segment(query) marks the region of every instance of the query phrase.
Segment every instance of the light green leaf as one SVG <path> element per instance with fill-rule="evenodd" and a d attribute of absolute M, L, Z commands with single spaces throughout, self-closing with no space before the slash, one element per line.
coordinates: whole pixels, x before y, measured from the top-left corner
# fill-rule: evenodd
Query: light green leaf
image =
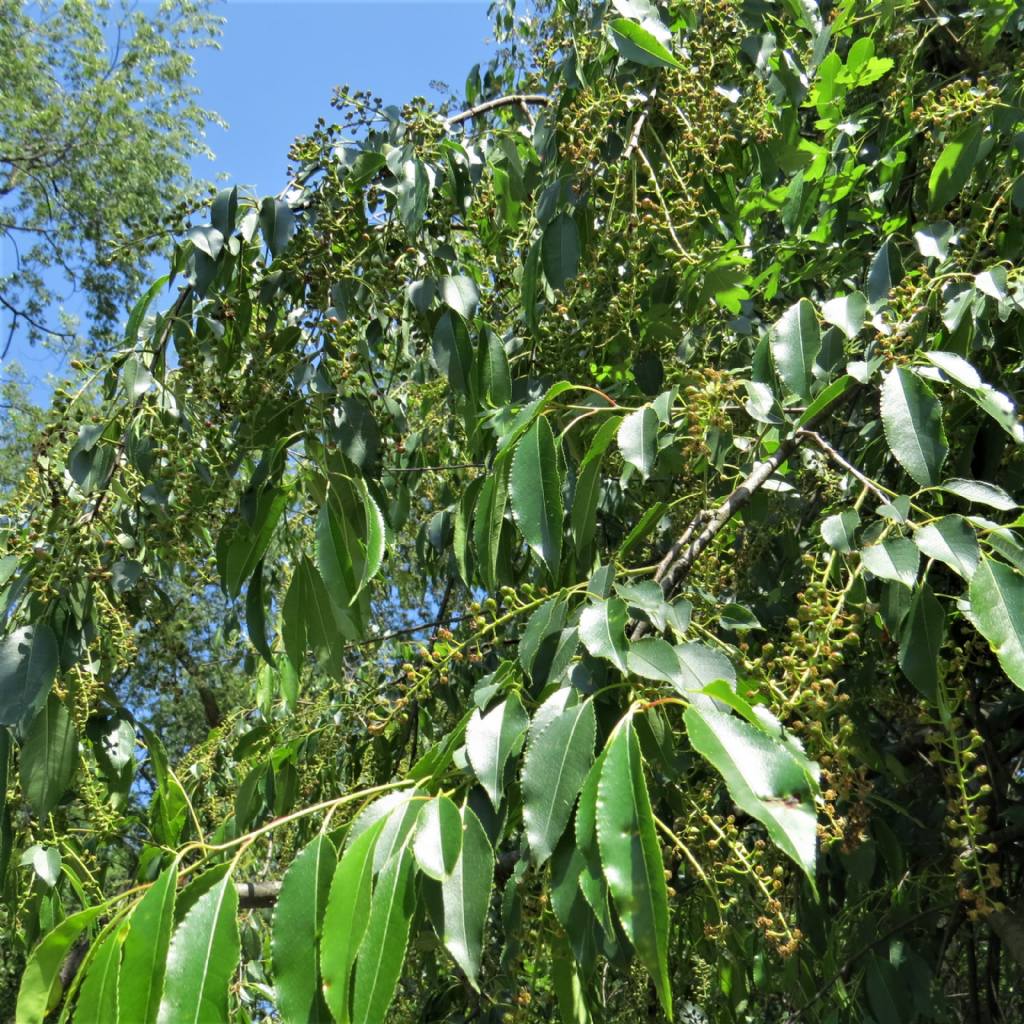
<path fill-rule="evenodd" d="M 868 309 L 867 299 L 861 291 L 855 291 L 848 295 L 831 299 L 822 305 L 822 316 L 826 322 L 839 328 L 847 338 L 851 340 L 857 336 L 862 328 L 866 318 Z"/>
<path fill-rule="evenodd" d="M 913 534 L 913 541 L 925 556 L 943 562 L 964 578 L 970 580 L 979 563 L 981 556 L 975 532 L 960 515 L 950 515 L 922 527 Z"/>
<path fill-rule="evenodd" d="M 15 1016 L 16 1024 L 42 1024 L 49 1010 L 56 1006 L 62 991 L 61 968 L 71 947 L 85 929 L 107 909 L 107 904 L 99 904 L 80 911 L 67 917 L 41 939 L 30 955 L 22 971 L 18 992 Z"/>
<path fill-rule="evenodd" d="M 607 745 L 598 785 L 596 827 L 604 875 L 622 925 L 640 960 L 653 980 L 666 1016 L 673 1020 L 671 992 L 668 969 L 668 899 L 662 858 L 643 769 L 640 747 L 631 713 L 618 724 Z"/>
<path fill-rule="evenodd" d="M 228 989 L 237 969 L 240 954 L 239 933 L 236 919 L 238 904 L 235 886 L 230 874 L 226 872 L 215 884 L 198 898 L 173 933 L 168 951 L 165 984 L 158 1016 L 158 1024 L 211 1024 L 228 1021 Z"/>
<path fill-rule="evenodd" d="M 463 822 L 459 810 L 449 797 L 441 795 L 429 801 L 418 816 L 413 845 L 413 852 L 418 867 L 427 876 L 438 881 L 445 881 L 454 871 L 462 849 Z"/>
<path fill-rule="evenodd" d="M 284 251 L 295 229 L 295 217 L 288 203 L 283 200 L 268 196 L 263 199 L 260 209 L 260 226 L 265 242 L 274 258 Z"/>
<path fill-rule="evenodd" d="M 937 210 L 946 206 L 958 195 L 973 170 L 978 157 L 982 133 L 982 123 L 974 122 L 962 130 L 944 147 L 931 172 L 928 184 L 929 201 L 932 208 Z"/>
<path fill-rule="evenodd" d="M 273 916 L 271 941 L 273 978 L 277 1009 L 283 1021 L 302 1024 L 321 1015 L 316 1011 L 321 998 L 317 951 L 320 935 L 320 929 L 336 864 L 335 848 L 324 835 L 319 834 L 295 857 L 284 876 Z"/>
<path fill-rule="evenodd" d="M 479 573 L 484 583 L 492 589 L 497 587 L 502 526 L 508 501 L 508 457 L 497 459 L 490 474 L 486 477 L 480 491 L 475 510 L 473 526 L 473 540 L 477 555 Z"/>
<path fill-rule="evenodd" d="M 709 701 L 698 695 L 708 684 L 720 679 L 732 684 L 736 683 L 736 670 L 729 658 L 721 651 L 697 642 L 679 645 L 675 648 L 680 665 L 680 675 L 675 684 L 677 691 L 695 703 L 711 706 Z"/>
<path fill-rule="evenodd" d="M 373 872 L 374 848 L 385 821 L 379 818 L 352 841 L 336 867 L 325 910 L 321 937 L 320 960 L 324 996 L 334 1020 L 340 1024 L 349 1024 L 351 1017 L 352 968 L 367 925 L 370 903 Z"/>
<path fill-rule="evenodd" d="M 989 643 L 1007 676 L 1020 688 L 1024 690 L 1024 578 L 1020 573 L 998 561 L 984 558 L 973 577 L 970 587 L 971 615 L 979 630 Z"/>
<path fill-rule="evenodd" d="M 44 818 L 57 804 L 67 789 L 78 762 L 78 736 L 71 716 L 61 701 L 52 694 L 30 724 L 22 750 L 20 762 L 22 787 L 25 798 L 38 816 Z"/>
<path fill-rule="evenodd" d="M 893 455 L 916 482 L 923 486 L 938 484 L 940 470 L 948 451 L 942 421 L 941 406 L 931 390 L 919 377 L 903 367 L 894 367 L 886 376 L 881 389 L 881 417 L 886 438 Z"/>
<path fill-rule="evenodd" d="M 357 593 L 351 598 L 349 604 L 353 603 L 358 595 L 378 573 L 382 564 L 385 551 L 386 526 L 383 514 L 371 495 L 365 481 L 360 477 L 358 481 L 362 496 L 367 532 L 362 576 Z"/>
<path fill-rule="evenodd" d="M 591 655 L 609 660 L 621 672 L 626 673 L 628 647 L 625 632 L 628 616 L 627 606 L 621 599 L 613 598 L 606 601 L 591 603 L 581 612 L 579 628 L 580 638 Z"/>
<path fill-rule="evenodd" d="M 994 484 L 983 481 L 964 479 L 951 479 L 946 481 L 940 486 L 941 490 L 955 495 L 972 503 L 982 504 L 1003 511 L 1011 511 L 1019 507 L 1017 502 L 1002 488 Z"/>
<path fill-rule="evenodd" d="M 494 856 L 489 840 L 475 813 L 465 806 L 459 826 L 462 830 L 461 851 L 453 871 L 441 884 L 444 924 L 442 941 L 473 987 L 479 991 L 479 974 L 481 965 L 484 931 L 490 899 L 494 867 Z"/>
<path fill-rule="evenodd" d="M 875 544 L 861 549 L 861 559 L 865 568 L 879 578 L 893 580 L 909 587 L 913 586 L 916 581 L 920 562 L 919 551 L 912 541 L 902 538 L 895 538 L 879 544 Z"/>
<path fill-rule="evenodd" d="M 0 642 L 0 725 L 16 726 L 25 719 L 43 702 L 55 677 L 58 666 L 58 652 L 56 639 L 49 625 L 38 624 L 16 630 Z"/>
<path fill-rule="evenodd" d="M 508 759 L 519 747 L 529 724 L 529 718 L 517 693 L 513 693 L 484 716 L 479 710 L 475 711 L 466 728 L 466 751 L 469 762 L 496 809 L 501 802 L 504 786 L 504 771 Z"/>
<path fill-rule="evenodd" d="M 556 217 L 545 227 L 541 243 L 541 263 L 546 277 L 552 288 L 561 289 L 578 274 L 581 247 L 578 227 L 570 214 L 563 212 Z"/>
<path fill-rule="evenodd" d="M 509 489 L 513 514 L 519 529 L 531 550 L 544 562 L 552 578 L 557 577 L 561 557 L 563 506 L 554 439 L 546 417 L 540 416 L 525 434 L 516 448 L 511 468 Z"/>
<path fill-rule="evenodd" d="M 611 21 L 609 25 L 612 43 L 623 58 L 643 66 L 673 68 L 683 71 L 684 67 L 662 43 L 646 29 L 635 22 L 625 18 L 618 18 Z"/>
<path fill-rule="evenodd" d="M 630 673 L 650 680 L 667 682 L 674 685 L 678 683 L 681 672 L 678 655 L 672 645 L 660 637 L 646 637 L 629 645 L 627 657 L 627 665 Z"/>
<path fill-rule="evenodd" d="M 652 406 L 647 405 L 626 416 L 622 421 L 617 433 L 617 444 L 624 460 L 638 470 L 645 481 L 649 478 L 657 455 L 658 416 Z"/>
<path fill-rule="evenodd" d="M 804 758 L 791 746 L 733 715 L 691 705 L 684 716 L 687 732 L 694 749 L 708 760 L 722 775 L 733 801 L 744 811 L 764 824 L 774 844 L 801 867 L 814 888 L 817 824 L 811 780 L 817 778 L 817 766 Z"/>
<path fill-rule="evenodd" d="M 127 924 L 123 922 L 111 930 L 98 948 L 93 954 L 78 995 L 75 1010 L 75 1020 L 86 1024 L 117 1021 L 119 1017 L 118 996 L 118 977 L 123 945 L 127 931 Z"/>
<path fill-rule="evenodd" d="M 177 864 L 164 870 L 131 913 L 118 982 L 118 1021 L 122 1024 L 151 1024 L 156 1020 L 163 989 L 167 954 L 173 925 L 177 875 Z"/>
<path fill-rule="evenodd" d="M 945 613 L 941 604 L 936 598 L 927 583 L 923 583 L 916 590 L 909 610 L 900 627 L 900 641 L 899 664 L 904 674 L 923 696 L 933 704 L 937 703 L 939 653 L 944 637 Z"/>
<path fill-rule="evenodd" d="M 373 890 L 364 937 L 356 960 L 353 999 L 353 1021 L 357 1024 L 379 1024 L 387 1019 L 388 1012 L 403 965 L 415 903 L 415 879 L 411 849 L 407 843 L 398 856 L 392 858 L 381 873 Z"/>
<path fill-rule="evenodd" d="M 475 281 L 466 275 L 444 276 L 441 282 L 441 292 L 443 300 L 447 305 L 465 319 L 472 319 L 479 304 L 480 296 Z"/>
<path fill-rule="evenodd" d="M 523 764 L 521 784 L 525 830 L 534 861 L 538 866 L 550 857 L 568 822 L 576 797 L 593 761 L 596 732 L 596 720 L 591 700 L 565 708 L 539 727 L 536 721 L 531 729 Z"/>
<path fill-rule="evenodd" d="M 810 400 L 813 366 L 821 348 L 820 331 L 813 305 L 806 299 L 801 299 L 784 313 L 772 328 L 770 344 L 772 355 L 779 378 L 791 393 L 805 400 Z"/>
<path fill-rule="evenodd" d="M 854 550 L 854 535 L 861 522 L 858 512 L 854 509 L 850 509 L 828 517 L 821 524 L 821 535 L 829 546 L 843 553 L 848 553 Z"/>

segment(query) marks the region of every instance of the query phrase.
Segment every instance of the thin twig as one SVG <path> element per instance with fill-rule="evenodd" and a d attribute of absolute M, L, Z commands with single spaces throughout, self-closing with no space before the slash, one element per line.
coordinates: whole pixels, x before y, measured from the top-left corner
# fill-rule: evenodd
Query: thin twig
<path fill-rule="evenodd" d="M 550 97 L 537 94 L 513 94 L 486 101 L 445 120 L 445 126 L 449 128 L 478 116 L 491 110 L 510 105 L 546 105 L 551 102 Z"/>
<path fill-rule="evenodd" d="M 630 138 L 624 151 L 622 159 L 628 161 L 638 146 L 641 133 L 648 115 L 649 109 L 649 105 L 655 97 L 656 93 L 656 89 L 652 89 L 650 93 L 643 109 L 635 122 Z"/>
<path fill-rule="evenodd" d="M 811 439 L 826 455 L 842 468 L 848 472 L 864 485 L 882 504 L 887 504 L 890 500 L 871 479 L 859 470 L 847 460 L 817 432 L 805 429 L 797 430 L 797 435 Z"/>

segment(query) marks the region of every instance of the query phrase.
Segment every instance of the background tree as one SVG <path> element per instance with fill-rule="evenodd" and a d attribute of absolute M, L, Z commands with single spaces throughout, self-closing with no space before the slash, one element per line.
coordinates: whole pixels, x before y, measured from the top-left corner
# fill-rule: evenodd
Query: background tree
<path fill-rule="evenodd" d="M 0 863 L 18 1019 L 144 1020 L 529 1021 L 1011 1021 L 1020 1017 L 1024 679 L 1021 423 L 1017 411 L 1024 300 L 1021 14 L 1013 4 L 613 3 L 547 5 L 528 22 L 501 4 L 495 24 L 517 44 L 468 84 L 470 110 L 437 112 L 418 99 L 399 111 L 345 88 L 335 98 L 342 119 L 295 144 L 293 182 L 276 198 L 222 192 L 174 256 L 174 294 L 160 304 L 161 281 L 134 308 L 122 349 L 101 374 L 101 412 L 64 393 L 25 482 L 6 504 L 0 704 L 6 778 Z M 248 700 L 188 711 L 163 738 L 149 714 L 174 712 L 179 658 L 248 672 Z"/>
<path fill-rule="evenodd" d="M 75 292 L 87 299 L 90 344 L 101 349 L 148 274 L 152 256 L 169 251 L 172 231 L 180 230 L 185 212 L 201 192 L 191 176 L 190 159 L 207 151 L 203 141 L 207 126 L 219 120 L 195 101 L 197 90 L 191 81 L 195 48 L 216 44 L 221 19 L 211 14 L 207 0 L 165 0 L 146 9 L 124 1 L 96 3 L 82 0 L 45 0 L 37 4 L 3 0 L 0 11 L 0 231 L 15 258 L 0 279 L 0 300 L 7 329 L 0 346 L 0 359 L 6 357 L 16 336 L 26 341 L 73 342 L 76 326 L 55 316 L 54 306 Z"/>

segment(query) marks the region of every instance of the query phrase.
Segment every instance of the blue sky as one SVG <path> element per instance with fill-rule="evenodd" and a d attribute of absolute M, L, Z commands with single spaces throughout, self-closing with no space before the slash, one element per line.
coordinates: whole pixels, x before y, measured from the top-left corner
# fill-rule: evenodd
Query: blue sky
<path fill-rule="evenodd" d="M 296 0 L 227 0 L 214 8 L 226 19 L 220 51 L 199 51 L 196 62 L 196 83 L 201 91 L 200 102 L 227 120 L 228 130 L 211 129 L 206 142 L 215 154 L 215 160 L 197 159 L 193 165 L 196 177 L 216 180 L 223 173 L 227 184 L 251 185 L 258 194 L 276 194 L 286 183 L 287 151 L 294 138 L 310 131 L 319 115 L 334 121 L 330 100 L 334 86 L 346 83 L 399 105 L 417 94 L 436 101 L 442 97 L 430 87 L 431 81 L 444 81 L 459 96 L 471 66 L 488 58 L 490 30 L 487 0 Z M 36 401 L 46 400 L 45 376 L 62 368 L 46 350 L 28 348 L 15 342 L 11 354 L 32 378 Z"/>

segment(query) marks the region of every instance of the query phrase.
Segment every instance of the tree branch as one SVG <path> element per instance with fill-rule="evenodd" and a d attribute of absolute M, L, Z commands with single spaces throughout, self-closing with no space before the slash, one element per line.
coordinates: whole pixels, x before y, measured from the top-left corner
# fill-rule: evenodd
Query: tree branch
<path fill-rule="evenodd" d="M 447 119 L 444 124 L 449 129 L 458 124 L 492 110 L 506 106 L 514 105 L 522 107 L 530 105 L 548 105 L 551 101 L 549 97 L 537 94 L 513 94 L 486 101 Z"/>

